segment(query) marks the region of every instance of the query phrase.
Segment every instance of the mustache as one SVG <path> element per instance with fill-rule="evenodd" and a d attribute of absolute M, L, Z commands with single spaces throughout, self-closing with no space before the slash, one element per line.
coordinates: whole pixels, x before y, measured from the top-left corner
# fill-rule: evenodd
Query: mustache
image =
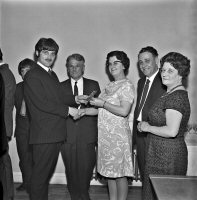
<path fill-rule="evenodd" d="M 51 59 L 44 59 L 49 62 L 54 61 Z"/>

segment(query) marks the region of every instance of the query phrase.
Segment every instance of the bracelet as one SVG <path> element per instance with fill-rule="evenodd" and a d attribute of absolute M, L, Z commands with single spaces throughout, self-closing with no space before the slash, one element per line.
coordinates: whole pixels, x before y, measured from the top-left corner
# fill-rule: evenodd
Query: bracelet
<path fill-rule="evenodd" d="M 104 101 L 102 108 L 104 108 L 106 101 Z"/>

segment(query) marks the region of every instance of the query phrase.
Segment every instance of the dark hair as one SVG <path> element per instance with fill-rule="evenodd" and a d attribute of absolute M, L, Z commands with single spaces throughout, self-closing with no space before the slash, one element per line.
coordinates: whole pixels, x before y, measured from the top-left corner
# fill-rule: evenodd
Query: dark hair
<path fill-rule="evenodd" d="M 85 64 L 85 60 L 83 56 L 77 53 L 76 53 L 74 54 L 73 54 L 67 57 L 66 63 L 66 67 L 68 67 L 69 61 L 72 59 L 74 59 L 78 61 L 83 61 Z"/>
<path fill-rule="evenodd" d="M 0 49 L 0 60 L 3 60 L 3 54 L 1 50 L 1 47 Z"/>
<path fill-rule="evenodd" d="M 130 65 L 130 60 L 125 52 L 116 50 L 117 51 L 112 51 L 107 54 L 106 61 L 106 67 L 108 70 L 109 64 L 109 58 L 115 56 L 116 56 L 117 59 L 120 60 L 123 65 L 125 69 L 124 70 L 124 74 L 127 75 L 128 73 L 128 72 Z"/>
<path fill-rule="evenodd" d="M 36 45 L 35 46 L 35 51 L 38 51 L 40 53 L 42 50 L 55 51 L 56 55 L 58 53 L 59 47 L 57 43 L 51 38 L 40 38 Z"/>
<path fill-rule="evenodd" d="M 182 81 L 183 85 L 184 85 L 188 75 L 189 75 L 190 71 L 190 60 L 185 56 L 177 52 L 169 52 L 169 53 L 162 57 L 160 61 L 161 68 L 161 70 L 165 62 L 167 62 L 171 64 L 174 68 L 178 70 L 178 74 L 182 77 Z"/>
<path fill-rule="evenodd" d="M 147 52 L 151 53 L 154 57 L 158 57 L 158 53 L 156 49 L 151 46 L 149 46 L 142 48 L 139 52 L 138 56 L 139 58 L 139 54 L 146 52 Z"/>
<path fill-rule="evenodd" d="M 18 72 L 21 76 L 21 73 L 22 69 L 29 67 L 31 69 L 35 66 L 35 62 L 32 60 L 28 58 L 23 59 L 19 64 L 18 67 Z"/>

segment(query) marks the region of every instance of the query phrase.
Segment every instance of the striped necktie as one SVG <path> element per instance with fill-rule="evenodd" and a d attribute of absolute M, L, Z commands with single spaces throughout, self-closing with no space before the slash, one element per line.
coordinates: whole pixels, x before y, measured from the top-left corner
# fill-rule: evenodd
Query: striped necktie
<path fill-rule="evenodd" d="M 148 79 L 147 79 L 144 87 L 143 92 L 140 103 L 138 109 L 138 117 L 139 115 L 139 114 L 144 105 L 147 94 L 149 87 L 150 80 Z"/>

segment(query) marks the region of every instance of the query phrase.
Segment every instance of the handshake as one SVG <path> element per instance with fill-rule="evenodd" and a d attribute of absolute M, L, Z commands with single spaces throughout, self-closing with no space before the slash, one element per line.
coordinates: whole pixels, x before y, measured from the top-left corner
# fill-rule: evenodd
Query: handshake
<path fill-rule="evenodd" d="M 74 120 L 80 119 L 82 117 L 86 114 L 86 109 L 85 108 L 83 109 L 79 109 L 71 107 L 69 107 L 69 115 L 71 115 L 72 116 Z"/>
<path fill-rule="evenodd" d="M 69 114 L 74 118 L 72 119 L 76 120 L 82 117 L 86 114 L 86 108 L 82 109 L 80 109 L 81 105 L 82 104 L 83 104 L 87 105 L 88 103 L 89 102 L 90 102 L 96 93 L 98 91 L 94 91 L 89 95 L 80 95 L 75 97 L 75 100 L 78 105 L 79 103 L 78 110 L 77 108 L 69 107 Z"/>
<path fill-rule="evenodd" d="M 77 110 L 77 108 L 69 107 L 69 115 L 71 115 L 72 116 L 74 120 L 76 120 L 84 116 L 85 115 L 97 115 L 98 113 L 98 112 L 97 108 L 101 107 L 103 108 L 106 101 L 100 98 L 94 98 L 96 91 L 94 91 L 89 95 L 80 95 L 75 97 L 75 100 L 78 105 L 79 105 Z M 81 104 L 83 104 L 87 105 L 89 102 L 90 106 L 91 104 L 92 106 L 93 107 L 81 108 Z"/>

